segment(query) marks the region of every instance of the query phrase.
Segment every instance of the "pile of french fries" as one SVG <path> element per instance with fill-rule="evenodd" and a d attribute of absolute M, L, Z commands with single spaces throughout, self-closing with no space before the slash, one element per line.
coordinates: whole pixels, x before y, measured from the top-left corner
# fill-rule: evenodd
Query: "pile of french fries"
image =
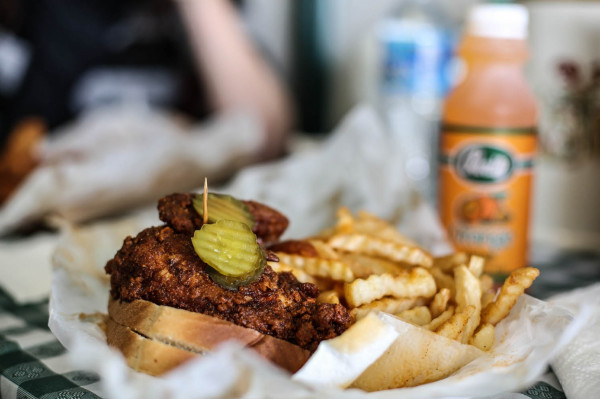
<path fill-rule="evenodd" d="M 486 352 L 494 346 L 495 325 L 507 316 L 519 297 L 532 283 L 539 274 L 537 269 L 529 267 L 515 270 L 505 281 L 499 292 L 495 289 L 493 279 L 484 272 L 485 261 L 482 257 L 459 252 L 441 257 L 434 257 L 382 219 L 361 210 L 355 218 L 347 208 L 339 208 L 337 226 L 314 237 L 302 240 L 314 249 L 313 253 L 293 250 L 286 251 L 285 245 L 278 247 L 276 252 L 280 262 L 268 262 L 276 272 L 292 272 L 300 282 L 312 282 L 320 288 L 319 302 L 341 303 L 348 307 L 356 321 L 373 311 L 380 311 L 392 314 L 403 320 L 464 344 L 470 344 Z"/>

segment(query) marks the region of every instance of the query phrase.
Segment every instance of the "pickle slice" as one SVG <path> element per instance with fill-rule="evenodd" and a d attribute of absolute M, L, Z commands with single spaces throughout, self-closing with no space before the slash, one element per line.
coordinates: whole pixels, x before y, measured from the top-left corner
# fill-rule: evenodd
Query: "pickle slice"
<path fill-rule="evenodd" d="M 209 193 L 208 196 L 208 222 L 213 223 L 222 219 L 237 221 L 245 224 L 252 228 L 255 222 L 254 217 L 246 205 L 241 201 L 231 196 L 223 194 Z M 202 218 L 204 216 L 203 203 L 203 194 L 196 194 L 193 199 L 193 207 Z"/>
<path fill-rule="evenodd" d="M 207 271 L 210 277 L 214 282 L 218 284 L 224 288 L 231 290 L 235 290 L 241 286 L 245 286 L 250 284 L 257 280 L 261 275 L 263 273 L 266 261 L 261 267 L 250 273 L 239 277 L 235 277 L 225 276 L 221 274 L 210 266 Z"/>
<path fill-rule="evenodd" d="M 238 221 L 228 220 L 219 220 L 215 223 L 203 225 L 200 230 L 196 230 L 191 240 L 195 251 L 202 260 L 222 275 L 238 280 L 244 281 L 266 265 L 266 254 L 257 242 L 256 236 L 246 224 Z"/>

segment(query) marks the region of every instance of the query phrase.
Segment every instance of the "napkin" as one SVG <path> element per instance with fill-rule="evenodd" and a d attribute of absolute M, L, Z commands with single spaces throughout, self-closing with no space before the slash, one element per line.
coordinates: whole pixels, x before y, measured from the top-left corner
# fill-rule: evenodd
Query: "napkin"
<path fill-rule="evenodd" d="M 57 234 L 43 233 L 30 237 L 0 241 L 0 284 L 11 296 L 18 303 L 26 303 L 39 301 L 48 298 L 50 293 L 51 275 L 51 256 L 58 241 Z"/>
<path fill-rule="evenodd" d="M 34 170 L 0 210 L 0 235 L 7 233 L 25 223 L 52 215 L 58 215 L 72 222 L 79 222 L 115 213 L 154 201 L 158 198 L 173 191 L 188 190 L 201 184 L 205 176 L 214 179 L 221 179 L 230 175 L 242 166 L 256 160 L 265 136 L 259 122 L 249 114 L 239 111 L 223 114 L 201 126 L 185 126 L 170 114 L 138 105 L 126 105 L 117 107 L 107 107 L 93 111 L 53 134 L 41 149 L 42 164 Z"/>
<path fill-rule="evenodd" d="M 558 355 L 552 362 L 552 367 L 560 382 L 567 397 L 571 399 L 581 399 L 597 397 L 600 391 L 600 283 L 591 286 L 556 296 L 550 299 L 551 303 L 567 308 L 573 313 L 579 313 L 585 308 L 589 317 L 585 326 L 575 338 Z"/>

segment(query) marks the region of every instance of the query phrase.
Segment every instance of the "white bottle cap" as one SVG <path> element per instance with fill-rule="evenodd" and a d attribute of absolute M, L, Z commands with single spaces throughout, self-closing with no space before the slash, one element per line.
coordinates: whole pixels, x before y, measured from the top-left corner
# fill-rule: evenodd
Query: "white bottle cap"
<path fill-rule="evenodd" d="M 467 32 L 469 35 L 504 39 L 524 39 L 527 37 L 528 15 L 526 7 L 518 4 L 480 4 L 473 7 L 470 11 L 467 26 Z"/>

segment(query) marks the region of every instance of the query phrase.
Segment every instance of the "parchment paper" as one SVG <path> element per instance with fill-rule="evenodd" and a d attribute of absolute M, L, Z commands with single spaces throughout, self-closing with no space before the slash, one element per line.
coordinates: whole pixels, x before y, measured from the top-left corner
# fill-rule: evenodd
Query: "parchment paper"
<path fill-rule="evenodd" d="M 446 379 L 414 388 L 385 391 L 368 394 L 362 391 L 317 388 L 308 382 L 295 382 L 288 375 L 263 361 L 250 351 L 240 349 L 235 343 L 227 344 L 212 354 L 189 363 L 161 378 L 152 378 L 129 370 L 119 353 L 107 347 L 104 334 L 97 323 L 106 311 L 109 287 L 103 268 L 107 260 L 113 256 L 126 234 L 136 234 L 140 229 L 157 223 L 151 212 L 116 221 L 79 228 L 66 227 L 53 260 L 55 266 L 50 304 L 50 328 L 60 341 L 67 347 L 78 366 L 99 372 L 107 397 L 156 398 L 274 397 L 411 398 L 489 396 L 502 392 L 515 392 L 530 385 L 543 373 L 554 354 L 568 343 L 587 320 L 590 311 L 585 309 L 574 316 L 566 310 L 528 297 L 522 297 L 509 316 L 496 327 L 498 344 L 492 353 L 481 356 Z M 355 209 L 366 209 L 383 217 L 397 221 L 403 232 L 417 239 L 437 253 L 450 250 L 431 209 L 415 196 L 403 175 L 388 139 L 373 113 L 367 109 L 361 108 L 352 113 L 329 140 L 319 149 L 298 155 L 280 163 L 253 168 L 241 174 L 225 191 L 242 198 L 257 199 L 278 208 L 290 217 L 291 225 L 286 237 L 302 237 L 332 223 L 338 205 L 345 205 Z"/>

